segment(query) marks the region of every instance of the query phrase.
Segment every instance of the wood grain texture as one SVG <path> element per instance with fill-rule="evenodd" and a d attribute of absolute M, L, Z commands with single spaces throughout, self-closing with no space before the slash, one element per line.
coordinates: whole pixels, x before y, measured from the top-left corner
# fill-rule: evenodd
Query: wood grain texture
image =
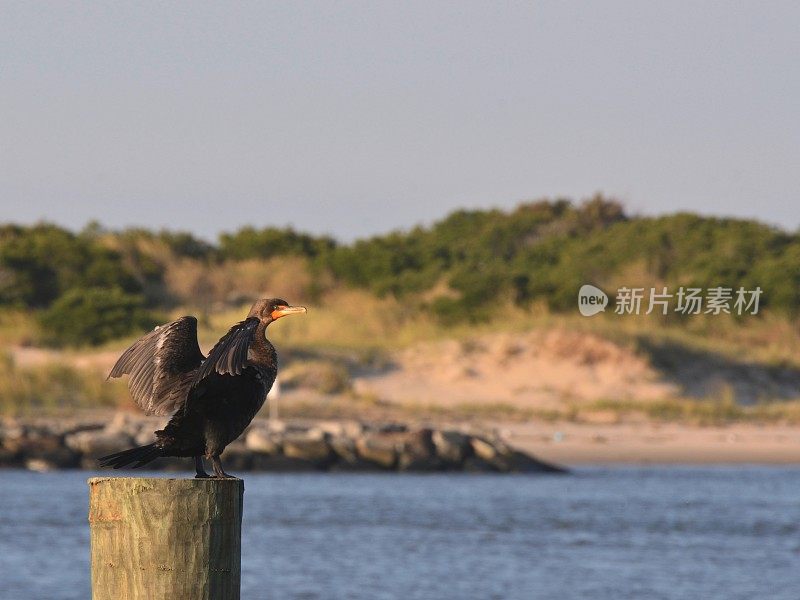
<path fill-rule="evenodd" d="M 143 600 L 178 599 L 195 600 L 232 600 L 240 598 L 241 528 L 244 485 L 242 480 L 135 478 L 98 477 L 89 479 L 90 498 L 89 515 L 91 542 L 92 587 L 94 600 Z"/>

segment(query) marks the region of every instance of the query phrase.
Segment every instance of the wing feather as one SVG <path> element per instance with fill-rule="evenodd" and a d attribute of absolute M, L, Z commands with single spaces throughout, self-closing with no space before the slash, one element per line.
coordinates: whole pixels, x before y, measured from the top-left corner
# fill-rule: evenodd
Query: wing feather
<path fill-rule="evenodd" d="M 172 415 L 185 401 L 193 380 L 193 372 L 201 365 L 204 358 L 197 340 L 197 320 L 193 317 L 187 316 L 158 327 L 138 340 L 121 355 L 109 374 L 109 378 L 115 378 L 126 374 L 130 375 L 128 386 L 132 397 L 147 415 Z"/>
<path fill-rule="evenodd" d="M 255 333 L 259 324 L 259 319 L 249 318 L 233 326 L 226 335 L 222 337 L 210 352 L 208 356 L 195 376 L 195 385 L 201 380 L 213 373 L 232 375 L 240 375 L 247 361 L 249 346 L 255 337 Z"/>

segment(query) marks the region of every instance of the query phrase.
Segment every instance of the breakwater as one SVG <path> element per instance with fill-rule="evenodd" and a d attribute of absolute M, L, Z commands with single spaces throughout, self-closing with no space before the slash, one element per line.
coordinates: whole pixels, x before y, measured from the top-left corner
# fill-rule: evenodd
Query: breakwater
<path fill-rule="evenodd" d="M 399 471 L 420 472 L 443 471 L 492 472 L 559 472 L 563 470 L 513 448 L 493 432 L 475 432 L 462 429 L 411 425 L 400 423 L 369 423 L 354 421 L 291 421 L 256 419 L 239 439 L 230 444 L 223 455 L 224 464 L 229 472 L 268 471 Z M 6 418 L 0 424 L 0 467 L 21 467 L 40 471 L 69 468 L 97 469 L 99 456 L 154 441 L 153 431 L 164 427 L 165 419 L 120 413 L 103 417 L 44 418 L 30 419 Z M 190 459 L 162 458 L 148 465 L 148 470 L 192 470 Z"/>

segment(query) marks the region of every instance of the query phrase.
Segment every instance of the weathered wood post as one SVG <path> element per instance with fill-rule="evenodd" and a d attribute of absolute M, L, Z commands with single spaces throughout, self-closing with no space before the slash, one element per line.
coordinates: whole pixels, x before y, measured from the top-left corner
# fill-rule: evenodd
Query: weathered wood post
<path fill-rule="evenodd" d="M 97 477 L 89 479 L 90 496 L 89 519 L 91 534 L 91 573 L 93 600 L 159 600 L 163 599 L 236 600 L 240 599 L 241 527 L 244 485 L 242 480 Z"/>

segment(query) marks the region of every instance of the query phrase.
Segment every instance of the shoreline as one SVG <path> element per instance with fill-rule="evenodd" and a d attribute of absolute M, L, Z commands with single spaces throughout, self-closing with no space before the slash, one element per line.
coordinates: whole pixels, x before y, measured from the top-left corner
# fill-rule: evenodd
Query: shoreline
<path fill-rule="evenodd" d="M 542 460 L 570 467 L 584 465 L 746 465 L 800 465 L 800 426 L 782 426 L 747 424 L 734 424 L 727 426 L 694 426 L 674 424 L 632 423 L 593 425 L 557 422 L 553 423 L 494 423 L 505 439 L 518 448 Z"/>
<path fill-rule="evenodd" d="M 333 458 L 344 458 L 347 466 L 372 466 L 395 470 L 404 447 L 416 457 L 405 457 L 412 470 L 435 468 L 428 461 L 441 452 L 446 464 L 435 467 L 450 470 L 474 453 L 470 446 L 478 444 L 479 450 L 492 451 L 471 440 L 473 435 L 506 452 L 519 451 L 536 462 L 563 467 L 617 465 L 800 465 L 800 425 L 781 425 L 750 423 L 708 426 L 640 421 L 589 423 L 583 422 L 483 420 L 467 419 L 370 419 L 362 421 L 347 419 L 292 419 L 271 423 L 267 419 L 257 418 L 243 437 L 230 446 L 226 456 L 236 462 L 249 461 L 248 454 L 283 456 L 284 437 L 291 454 L 306 461 L 295 465 L 276 463 L 274 468 L 305 467 L 305 462 L 328 464 Z M 89 411 L 61 417 L 3 418 L 0 423 L 0 465 L 24 464 L 24 456 L 41 457 L 54 464 L 91 466 L 83 458 L 112 451 L 117 447 L 150 442 L 153 431 L 163 425 L 161 418 L 150 418 L 124 411 Z M 448 440 L 451 436 L 459 451 L 447 451 Z M 466 463 L 470 471 L 485 465 Z M 445 458 L 452 453 L 459 454 L 451 459 Z M 364 465 L 359 457 L 368 459 Z"/>

